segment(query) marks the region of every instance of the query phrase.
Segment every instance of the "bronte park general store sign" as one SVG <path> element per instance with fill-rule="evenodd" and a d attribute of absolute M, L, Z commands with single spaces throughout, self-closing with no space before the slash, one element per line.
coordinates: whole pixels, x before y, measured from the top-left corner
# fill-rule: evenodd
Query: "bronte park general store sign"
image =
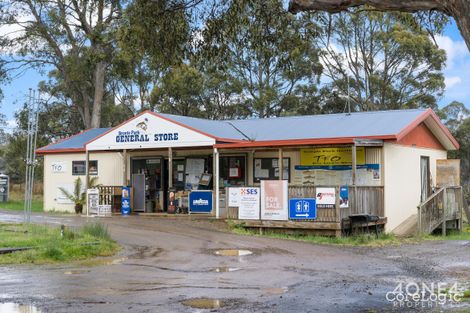
<path fill-rule="evenodd" d="M 91 151 L 96 150 L 144 149 L 149 148 L 181 147 L 196 146 L 211 146 L 215 143 L 215 139 L 197 131 L 181 125 L 169 119 L 150 112 L 147 112 L 113 129 L 87 144 L 87 150 Z"/>

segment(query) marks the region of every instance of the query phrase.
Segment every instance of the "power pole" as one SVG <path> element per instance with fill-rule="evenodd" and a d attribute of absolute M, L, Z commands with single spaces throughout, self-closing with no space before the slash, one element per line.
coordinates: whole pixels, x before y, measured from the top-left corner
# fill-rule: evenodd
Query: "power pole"
<path fill-rule="evenodd" d="M 25 190 L 24 213 L 24 223 L 30 223 L 34 181 L 34 177 L 36 162 L 36 150 L 38 127 L 39 110 L 40 102 L 40 97 L 39 92 L 36 98 L 36 92 L 30 89 L 29 92 L 28 103 L 27 107 L 28 111 L 27 142 L 25 163 L 26 165 Z"/>

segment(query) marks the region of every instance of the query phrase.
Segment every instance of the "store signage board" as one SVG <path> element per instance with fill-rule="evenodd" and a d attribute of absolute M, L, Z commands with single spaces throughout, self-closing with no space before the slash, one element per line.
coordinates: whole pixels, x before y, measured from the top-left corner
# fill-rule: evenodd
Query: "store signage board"
<path fill-rule="evenodd" d="M 88 151 L 101 150 L 138 149 L 172 147 L 205 146 L 210 146 L 215 144 L 215 139 L 166 119 L 152 113 L 147 112 L 129 121 L 92 141 L 85 146 Z"/>
<path fill-rule="evenodd" d="M 301 158 L 300 163 L 301 166 L 352 166 L 352 147 L 318 147 L 316 148 L 300 149 L 300 154 Z M 356 164 L 361 165 L 365 164 L 365 147 L 356 147 Z"/>
<path fill-rule="evenodd" d="M 294 219 L 298 220 L 307 219 L 316 219 L 317 215 L 316 206 L 316 199 L 312 198 L 294 198 L 289 200 L 289 219 Z"/>
<path fill-rule="evenodd" d="M 194 190 L 196 191 L 191 191 L 189 195 L 189 209 L 190 213 L 211 213 L 213 205 L 213 192 L 211 191 L 203 190 L 205 191 L 199 190 Z"/>
<path fill-rule="evenodd" d="M 316 188 L 316 204 L 318 208 L 332 208 L 335 206 L 336 202 L 336 197 L 335 188 L 325 187 L 318 187 L 320 188 Z"/>
<path fill-rule="evenodd" d="M 286 180 L 261 180 L 261 220 L 288 220 L 288 184 Z"/>
<path fill-rule="evenodd" d="M 260 188 L 236 188 L 240 190 L 239 191 L 239 199 L 238 204 L 239 202 L 238 218 L 242 220 L 260 220 Z"/>

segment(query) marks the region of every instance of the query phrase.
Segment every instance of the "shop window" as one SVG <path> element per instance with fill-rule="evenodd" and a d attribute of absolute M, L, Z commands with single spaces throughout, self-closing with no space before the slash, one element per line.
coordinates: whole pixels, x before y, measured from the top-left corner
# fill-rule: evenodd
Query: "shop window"
<path fill-rule="evenodd" d="M 86 161 L 72 161 L 72 175 L 86 175 Z M 94 160 L 93 161 L 89 161 L 89 174 L 92 175 L 98 175 L 98 161 Z"/>
<path fill-rule="evenodd" d="M 89 161 L 89 175 L 98 175 L 98 161 L 94 160 L 93 161 Z"/>
<path fill-rule="evenodd" d="M 244 156 L 228 156 L 226 157 L 221 157 L 219 163 L 220 161 L 220 177 L 223 181 L 223 186 L 245 186 L 245 175 L 246 171 L 245 168 L 246 164 Z"/>
<path fill-rule="evenodd" d="M 255 183 L 259 183 L 261 179 L 262 180 L 275 180 L 279 179 L 279 158 L 254 158 L 254 168 L 253 166 L 254 171 L 253 176 Z M 290 181 L 290 158 L 283 158 L 283 179 Z"/>

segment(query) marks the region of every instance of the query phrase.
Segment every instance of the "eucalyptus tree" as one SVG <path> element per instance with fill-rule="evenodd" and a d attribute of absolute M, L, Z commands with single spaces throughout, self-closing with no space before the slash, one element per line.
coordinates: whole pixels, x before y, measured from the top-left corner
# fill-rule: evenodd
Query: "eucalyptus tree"
<path fill-rule="evenodd" d="M 310 10 L 326 11 L 332 13 L 337 13 L 342 11 L 346 11 L 350 8 L 368 6 L 374 10 L 387 11 L 416 12 L 432 12 L 437 11 L 453 17 L 470 51 L 470 0 L 422 0 L 418 1 L 414 0 L 290 0 L 289 7 L 289 11 L 296 13 L 300 11 L 312 11 Z"/>
<path fill-rule="evenodd" d="M 296 17 L 284 11 L 282 1 L 278 0 L 255 1 L 243 0 L 221 1 L 219 12 L 208 19 L 201 31 L 200 52 L 211 71 L 216 71 L 229 76 L 240 90 L 239 104 L 248 110 L 249 115 L 263 117 L 277 116 L 293 112 L 302 107 L 302 102 L 308 98 L 310 105 L 306 107 L 310 112 L 315 111 L 316 86 L 321 72 L 321 66 L 318 59 L 318 52 L 313 42 L 318 32 L 315 24 L 300 17 Z"/>
<path fill-rule="evenodd" d="M 321 34 L 316 41 L 321 52 L 320 58 L 324 68 L 324 74 L 328 79 L 326 85 L 329 91 L 337 91 L 324 93 L 327 99 L 338 100 L 338 95 L 342 95 L 343 102 L 338 102 L 344 106 L 344 99 L 349 98 L 351 109 L 357 111 L 396 109 L 424 107 L 437 107 L 437 100 L 443 93 L 445 86 L 442 71 L 446 59 L 444 51 L 439 49 L 433 42 L 428 33 L 421 25 L 415 23 L 414 19 L 409 13 L 392 13 L 357 11 L 352 14 L 343 13 L 335 14 L 313 14 L 312 19 L 316 21 L 321 30 Z M 342 109 L 334 106 L 328 109 L 338 110 Z M 330 105 L 339 101 L 330 101 Z"/>

